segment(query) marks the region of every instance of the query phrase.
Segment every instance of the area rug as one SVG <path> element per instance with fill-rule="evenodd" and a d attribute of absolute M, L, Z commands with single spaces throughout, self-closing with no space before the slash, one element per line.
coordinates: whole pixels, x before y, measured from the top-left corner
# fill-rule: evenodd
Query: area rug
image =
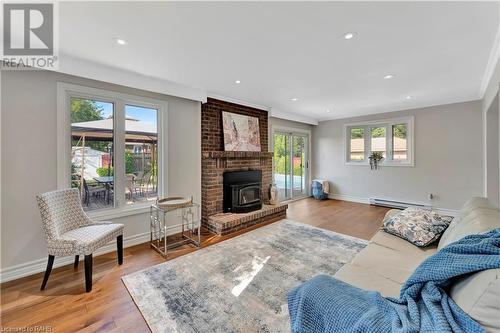
<path fill-rule="evenodd" d="M 318 274 L 333 274 L 367 245 L 366 241 L 288 220 L 283 220 L 178 258 L 123 277 L 123 281 L 150 328 L 154 332 L 290 332 L 286 294 L 292 288 Z"/>

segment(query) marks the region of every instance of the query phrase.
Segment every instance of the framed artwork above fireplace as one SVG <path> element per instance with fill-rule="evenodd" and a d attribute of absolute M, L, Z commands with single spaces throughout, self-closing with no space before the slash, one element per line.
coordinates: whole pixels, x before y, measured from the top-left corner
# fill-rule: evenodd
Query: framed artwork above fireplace
<path fill-rule="evenodd" d="M 224 147 L 225 151 L 261 151 L 260 139 L 259 118 L 228 112 L 222 112 L 224 143 Z"/>

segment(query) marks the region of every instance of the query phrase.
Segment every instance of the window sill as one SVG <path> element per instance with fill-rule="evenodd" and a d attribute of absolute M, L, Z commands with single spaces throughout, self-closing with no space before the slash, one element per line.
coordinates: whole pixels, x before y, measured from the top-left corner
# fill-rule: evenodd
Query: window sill
<path fill-rule="evenodd" d="M 369 164 L 365 162 L 345 162 L 345 165 L 356 166 L 369 166 Z"/>
<path fill-rule="evenodd" d="M 384 164 L 379 164 L 380 167 L 413 167 L 415 166 L 414 163 L 382 163 Z M 370 164 L 366 162 L 345 162 L 345 165 L 352 166 L 370 166 Z"/>
<path fill-rule="evenodd" d="M 88 212 L 87 211 L 88 216 L 92 219 L 101 220 L 115 219 L 117 218 L 149 213 L 151 204 L 142 204 L 138 205 L 134 205 L 129 207 L 125 207 L 106 209 Z"/>

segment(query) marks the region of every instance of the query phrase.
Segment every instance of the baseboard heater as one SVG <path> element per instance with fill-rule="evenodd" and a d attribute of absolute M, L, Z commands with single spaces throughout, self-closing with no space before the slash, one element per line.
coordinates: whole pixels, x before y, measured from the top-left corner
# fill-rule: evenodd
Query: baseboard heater
<path fill-rule="evenodd" d="M 370 198 L 370 203 L 371 205 L 387 207 L 391 208 L 404 209 L 410 207 L 419 207 L 427 209 L 431 209 L 431 206 L 423 204 L 412 203 L 400 201 L 389 200 L 377 198 Z"/>

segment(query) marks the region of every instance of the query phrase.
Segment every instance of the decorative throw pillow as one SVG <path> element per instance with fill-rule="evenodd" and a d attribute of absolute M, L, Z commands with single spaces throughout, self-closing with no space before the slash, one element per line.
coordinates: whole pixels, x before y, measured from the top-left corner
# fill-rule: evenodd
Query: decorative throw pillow
<path fill-rule="evenodd" d="M 402 238 L 419 247 L 425 247 L 436 241 L 449 225 L 453 217 L 446 216 L 442 216 L 434 212 L 420 208 L 410 207 L 402 211 L 385 219 L 383 223 L 383 229 L 387 232 Z"/>

